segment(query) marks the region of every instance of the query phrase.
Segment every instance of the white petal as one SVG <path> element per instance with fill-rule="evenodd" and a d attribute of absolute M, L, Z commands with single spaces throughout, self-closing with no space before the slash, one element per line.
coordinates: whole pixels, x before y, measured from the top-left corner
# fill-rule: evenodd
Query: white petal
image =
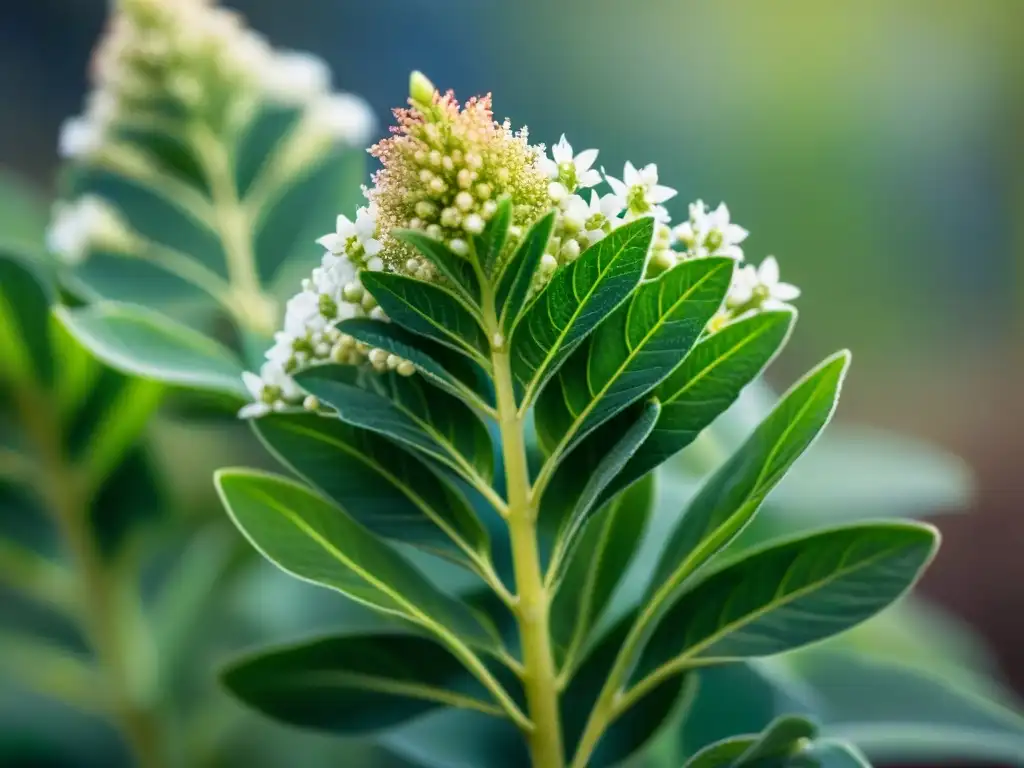
<path fill-rule="evenodd" d="M 370 239 L 363 242 L 364 251 L 368 256 L 373 257 L 377 255 L 382 248 L 382 243 L 378 240 L 374 239 Z"/>
<path fill-rule="evenodd" d="M 567 141 L 565 134 L 562 134 L 560 140 L 552 148 L 552 155 L 555 162 L 559 164 L 563 163 L 572 162 L 573 157 L 572 152 L 572 147 Z"/>
<path fill-rule="evenodd" d="M 592 187 L 600 183 L 601 177 L 598 171 L 594 169 L 589 169 L 578 174 L 578 184 L 580 187 L 587 188 Z"/>
<path fill-rule="evenodd" d="M 382 271 L 384 267 L 382 259 L 378 257 L 372 257 L 367 263 L 367 269 L 371 271 Z"/>
<path fill-rule="evenodd" d="M 642 183 L 640 173 L 631 162 L 627 161 L 624 166 L 623 179 L 626 186 L 629 187 Z"/>
<path fill-rule="evenodd" d="M 336 233 L 330 233 L 318 239 L 317 243 L 333 254 L 339 254 L 344 252 L 344 248 L 345 240 Z"/>
<path fill-rule="evenodd" d="M 355 224 L 344 215 L 338 215 L 336 219 L 336 232 L 338 235 L 346 238 L 356 233 Z"/>
<path fill-rule="evenodd" d="M 589 149 L 581 152 L 575 156 L 574 162 L 578 175 L 590 170 L 598 156 L 598 149 Z"/>
<path fill-rule="evenodd" d="M 735 244 L 743 242 L 748 237 L 749 233 L 746 229 L 738 225 L 730 223 L 727 228 L 723 231 L 724 239 L 729 242 Z"/>
<path fill-rule="evenodd" d="M 556 179 L 559 174 L 558 163 L 545 156 L 538 158 L 538 166 L 541 172 L 551 179 Z"/>
<path fill-rule="evenodd" d="M 657 165 L 654 163 L 650 163 L 640 170 L 639 174 L 640 182 L 647 186 L 653 186 L 657 184 L 658 180 L 658 174 Z"/>
<path fill-rule="evenodd" d="M 242 380 L 248 391 L 255 397 L 259 397 L 262 393 L 264 386 L 264 381 L 256 374 L 248 371 L 242 372 Z"/>
<path fill-rule="evenodd" d="M 801 292 L 799 288 L 791 284 L 785 283 L 779 283 L 774 286 L 771 294 L 772 298 L 785 302 L 795 300 L 800 296 Z"/>
<path fill-rule="evenodd" d="M 629 185 L 618 179 L 607 175 L 605 175 L 605 179 L 617 197 L 623 198 L 628 194 Z"/>
<path fill-rule="evenodd" d="M 271 405 L 262 402 L 250 403 L 244 406 L 238 411 L 237 416 L 240 419 L 252 419 L 261 417 L 271 412 Z"/>
<path fill-rule="evenodd" d="M 717 252 L 718 255 L 729 257 L 739 261 L 744 261 L 744 254 L 741 248 L 735 245 L 730 245 L 720 248 Z"/>
<path fill-rule="evenodd" d="M 757 272 L 760 283 L 770 288 L 778 283 L 780 274 L 778 263 L 774 256 L 768 256 L 763 261 L 759 267 Z"/>
<path fill-rule="evenodd" d="M 664 202 L 676 196 L 678 192 L 674 189 L 660 185 L 655 185 L 650 190 L 647 197 L 652 203 L 659 204 Z"/>

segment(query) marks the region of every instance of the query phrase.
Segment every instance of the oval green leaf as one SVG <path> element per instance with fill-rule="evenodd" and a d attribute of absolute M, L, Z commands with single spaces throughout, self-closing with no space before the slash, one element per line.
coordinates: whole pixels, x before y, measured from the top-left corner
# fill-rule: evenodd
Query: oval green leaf
<path fill-rule="evenodd" d="M 221 681 L 235 697 L 263 714 L 291 725 L 341 735 L 365 734 L 394 727 L 440 707 L 467 708 L 500 717 L 502 712 L 484 688 L 468 674 L 456 656 L 431 639 L 407 634 L 368 634 L 328 637 L 259 652 L 233 662 L 222 672 Z"/>
<path fill-rule="evenodd" d="M 251 398 L 242 380 L 242 366 L 233 354 L 214 340 L 159 313 L 142 307 L 112 302 L 102 302 L 82 309 L 57 308 L 56 315 L 73 336 L 108 365 L 126 373 L 176 386 L 217 392 L 245 399 Z"/>
<path fill-rule="evenodd" d="M 511 340 L 513 373 L 525 388 L 524 401 L 529 404 L 541 388 L 582 340 L 626 299 L 642 278 L 654 230 L 654 219 L 644 217 L 621 227 L 588 249 L 575 261 L 559 269 L 544 289 L 527 309 L 513 330 Z"/>
<path fill-rule="evenodd" d="M 680 364 L 722 302 L 729 287 L 735 263 L 733 259 L 720 257 L 686 260 L 654 280 L 645 282 L 582 343 L 543 390 L 537 402 L 538 430 L 542 443 L 550 447 L 557 456 L 621 410 L 650 392 Z"/>
<path fill-rule="evenodd" d="M 938 534 L 933 528 L 921 524 L 896 522 L 867 524 L 839 528 L 771 545 L 722 565 L 674 600 L 664 613 L 641 654 L 639 672 L 653 680 L 666 672 L 777 654 L 835 635 L 864 621 L 891 604 L 911 587 L 937 548 Z"/>

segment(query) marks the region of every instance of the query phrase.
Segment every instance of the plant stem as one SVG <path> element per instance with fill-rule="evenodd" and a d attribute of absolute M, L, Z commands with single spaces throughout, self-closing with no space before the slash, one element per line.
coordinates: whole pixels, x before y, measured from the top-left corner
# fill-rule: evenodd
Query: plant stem
<path fill-rule="evenodd" d="M 225 253 L 228 278 L 232 291 L 231 303 L 227 308 L 239 324 L 245 329 L 264 336 L 270 336 L 276 328 L 278 320 L 276 302 L 263 291 L 257 267 L 254 249 L 254 235 L 250 212 L 239 196 L 231 154 L 225 143 L 216 135 L 205 129 L 196 129 L 191 134 L 192 142 L 202 162 L 210 188 L 217 228 Z"/>
<path fill-rule="evenodd" d="M 549 626 L 550 596 L 544 585 L 537 538 L 536 515 L 527 466 L 522 420 L 518 413 L 508 351 L 502 343 L 492 354 L 502 447 L 508 490 L 508 522 L 510 533 L 517 592 L 516 610 L 523 652 L 523 681 L 530 717 L 534 725 L 529 741 L 534 768 L 562 768 L 564 762 L 556 671 L 552 651 Z"/>
<path fill-rule="evenodd" d="M 135 656 L 127 645 L 118 605 L 118 592 L 103 561 L 90 527 L 88 482 L 82 472 L 69 461 L 63 446 L 63 435 L 54 407 L 44 395 L 27 386 L 14 388 L 14 395 L 24 428 L 38 455 L 46 482 L 38 490 L 59 529 L 73 566 L 79 591 L 79 605 L 83 626 L 102 673 L 110 688 L 110 704 L 113 715 L 131 749 L 139 768 L 164 768 L 158 725 L 151 711 L 137 703 L 129 661 Z"/>

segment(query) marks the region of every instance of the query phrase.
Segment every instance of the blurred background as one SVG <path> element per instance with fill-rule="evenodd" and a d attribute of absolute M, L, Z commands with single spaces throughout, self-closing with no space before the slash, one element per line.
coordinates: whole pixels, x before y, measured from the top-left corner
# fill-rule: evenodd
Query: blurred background
<path fill-rule="evenodd" d="M 624 161 L 657 162 L 662 181 L 681 192 L 669 205 L 675 220 L 684 218 L 686 200 L 727 201 L 735 220 L 753 232 L 743 247 L 750 261 L 777 254 L 785 279 L 802 287 L 802 322 L 770 379 L 782 386 L 837 346 L 852 348 L 855 362 L 838 418 L 921 436 L 963 457 L 974 470 L 977 487 L 970 515 L 941 518 L 945 546 L 922 589 L 977 628 L 992 645 L 1009 682 L 1024 692 L 1024 580 L 1021 458 L 1024 454 L 1024 346 L 1024 126 L 1024 4 L 1016 0 L 804 0 L 692 2 L 688 0 L 519 0 L 513 4 L 484 0 L 239 0 L 230 3 L 280 46 L 313 51 L 331 63 L 338 85 L 368 98 L 384 127 L 388 108 L 404 100 L 409 70 L 416 68 L 462 97 L 493 90 L 497 115 L 529 126 L 533 139 L 551 144 L 564 132 L 576 148 L 598 147 L 601 163 L 616 176 Z M 90 51 L 103 26 L 103 0 L 8 0 L 0 10 L 0 76 L 0 171 L 27 180 L 44 200 L 54 193 L 59 122 L 81 109 Z M 44 223 L 27 215 L 21 219 L 27 237 Z"/>

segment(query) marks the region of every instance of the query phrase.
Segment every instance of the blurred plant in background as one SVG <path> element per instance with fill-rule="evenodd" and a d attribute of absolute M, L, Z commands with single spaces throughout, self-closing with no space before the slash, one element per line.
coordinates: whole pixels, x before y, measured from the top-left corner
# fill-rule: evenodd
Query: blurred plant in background
<path fill-rule="evenodd" d="M 488 732 L 429 719 L 380 737 L 387 750 L 329 743 L 248 720 L 207 686 L 226 648 L 321 631 L 376 626 L 373 619 L 259 570 L 214 516 L 192 508 L 180 485 L 197 482 L 174 471 L 201 436 L 222 464 L 251 450 L 231 426 L 209 416 L 232 413 L 250 397 L 240 373 L 259 365 L 287 298 L 323 253 L 313 242 L 339 211 L 353 211 L 364 166 L 357 152 L 369 133 L 368 113 L 358 99 L 329 93 L 327 68 L 304 55 L 275 53 L 229 15 L 203 2 L 127 2 L 121 3 L 95 68 L 97 89 L 82 117 L 70 121 L 60 143 L 69 160 L 50 234 L 63 287 L 59 294 L 47 277 L 51 265 L 4 259 L 4 313 L 2 384 L 3 440 L 0 515 L 10 544 L 0 557 L 0 582 L 20 598 L 4 619 L 3 671 L 29 687 L 3 687 L 0 750 L 29 749 L 63 751 L 65 764 L 113 765 L 124 759 L 86 722 L 31 703 L 25 690 L 40 690 L 89 711 L 129 707 L 129 720 L 162 718 L 185 764 L 286 764 L 300 743 L 305 764 L 407 765 L 395 753 L 429 765 L 489 765 L 479 754 Z M 983 758 L 1013 763 L 1023 755 L 1020 718 L 999 703 L 1006 697 L 987 676 L 989 662 L 970 635 L 944 618 L 908 602 L 839 640 L 792 655 L 707 674 L 686 723 L 671 725 L 658 739 L 658 766 L 675 767 L 711 739 L 761 730 L 781 712 L 806 712 L 821 722 L 825 733 L 851 739 L 875 759 L 896 761 Z M 962 504 L 966 492 L 959 464 L 922 446 L 885 435 L 835 430 L 824 438 L 768 500 L 765 512 L 735 547 L 821 525 L 823 512 L 851 519 L 894 513 L 914 516 Z M 73 619 L 83 581 L 70 575 L 43 510 L 63 494 L 54 479 L 69 471 L 89 489 L 78 498 L 75 525 L 95 540 L 78 554 L 86 564 L 100 554 L 105 589 L 88 590 L 90 601 L 118 593 L 113 635 L 136 652 L 105 661 L 123 680 L 110 697 L 97 681 Z M 706 475 L 761 421 L 775 399 L 760 385 L 752 388 L 665 473 L 637 563 L 654 559 L 670 525 Z M 738 249 L 745 239 L 723 210 L 698 205 L 672 234 L 689 249 Z M 592 179 L 593 165 L 560 142 L 548 168 L 548 195 Z M 50 405 L 49 451 L 29 447 L 15 390 L 29 390 Z M 60 297 L 59 318 L 108 363 L 142 376 L 130 379 L 92 362 L 58 324 L 40 338 L 46 306 Z M 207 393 L 199 398 L 174 389 L 164 416 L 142 426 L 161 392 L 144 378 Z M 34 233 L 15 233 L 33 216 L 14 214 L 2 240 L 35 246 Z M 632 169 L 621 179 L 625 189 L 656 185 L 647 169 Z M 619 607 L 643 586 L 634 566 L 620 588 Z M 605 196 L 586 201 L 589 217 L 612 214 Z M 465 579 L 446 571 L 437 578 L 450 590 L 466 589 Z M 227 99 L 196 98 L 196 82 Z M 229 736 L 239 722 L 248 724 L 242 742 Z M 15 191 L 10 198 L 26 209 L 28 196 Z M 760 282 L 778 285 L 769 265 Z M 147 739 L 151 725 L 129 725 Z"/>

